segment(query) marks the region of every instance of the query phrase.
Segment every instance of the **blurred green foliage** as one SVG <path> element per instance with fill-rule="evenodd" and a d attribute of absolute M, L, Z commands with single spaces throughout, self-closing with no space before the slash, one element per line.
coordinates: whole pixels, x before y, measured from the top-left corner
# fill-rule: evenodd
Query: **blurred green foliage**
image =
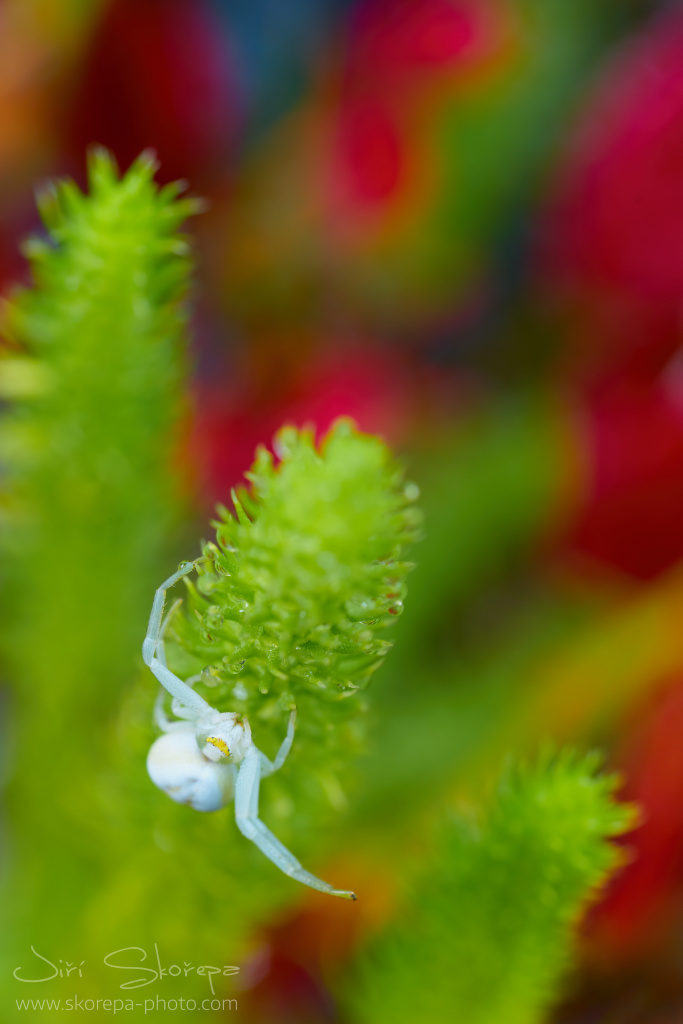
<path fill-rule="evenodd" d="M 565 426 L 553 403 L 531 394 L 489 409 L 426 451 L 414 451 L 410 467 L 419 481 L 426 526 L 400 627 L 397 656 L 389 659 L 374 681 L 372 707 L 374 743 L 366 763 L 366 783 L 356 796 L 356 811 L 367 823 L 381 810 L 386 826 L 401 827 L 424 798 L 424 787 L 428 784 L 436 804 L 457 776 L 466 787 L 473 784 L 474 761 L 484 757 L 486 773 L 495 773 L 509 749 L 500 743 L 491 750 L 537 663 L 567 638 L 579 634 L 591 618 L 592 604 L 557 594 L 534 564 L 534 555 L 553 526 L 563 487 Z M 405 736 L 410 736 L 411 758 L 405 755 Z"/>
<path fill-rule="evenodd" d="M 443 826 L 436 860 L 421 871 L 396 923 L 367 950 L 361 962 L 357 985 L 349 989 L 357 1020 L 381 1024 L 424 1020 L 434 1024 L 539 1024 L 555 997 L 570 963 L 574 929 L 578 916 L 624 855 L 609 839 L 631 828 L 636 817 L 632 807 L 613 801 L 616 777 L 595 775 L 600 758 L 564 752 L 514 767 L 503 777 L 494 801 L 481 821 L 457 815 Z"/>
<path fill-rule="evenodd" d="M 153 181 L 155 162 L 144 154 L 121 179 L 108 155 L 97 151 L 90 159 L 90 195 L 84 195 L 69 181 L 50 186 L 39 195 L 47 235 L 27 243 L 34 284 L 17 293 L 7 309 L 2 330 L 9 343 L 0 366 L 0 389 L 12 402 L 0 421 L 0 445 L 6 476 L 3 485 L 3 657 L 13 696 L 8 734 L 14 763 L 7 794 L 9 839 L 3 897 L 6 916 L 2 952 L 14 967 L 32 943 L 49 955 L 76 961 L 116 936 L 122 919 L 137 922 L 135 890 L 145 886 L 146 869 L 130 864 L 137 843 L 149 844 L 136 787 L 143 788 L 144 755 L 132 754 L 136 721 L 131 684 L 140 668 L 139 647 L 149 600 L 185 507 L 172 457 L 183 407 L 182 386 L 186 373 L 183 301 L 190 277 L 189 249 L 178 227 L 198 207 L 195 200 L 178 200 L 175 185 L 159 190 Z M 140 874 L 132 889 L 128 875 Z"/>
<path fill-rule="evenodd" d="M 108 689 L 121 674 L 121 653 L 133 651 L 140 627 L 133 608 L 139 608 L 150 567 L 156 564 L 181 501 L 170 463 L 170 453 L 181 410 L 181 385 L 185 375 L 181 302 L 188 284 L 188 246 L 177 227 L 196 207 L 195 200 L 176 201 L 174 186 L 159 192 L 153 183 L 154 161 L 144 156 L 120 182 L 110 158 L 95 152 L 90 161 L 91 196 L 85 196 L 69 181 L 46 187 L 38 197 L 48 236 L 27 242 L 35 286 L 17 293 L 5 311 L 3 334 L 19 351 L 0 362 L 0 389 L 17 400 L 3 418 L 0 433 L 1 452 L 8 476 L 5 493 L 11 602 L 7 613 L 17 615 L 14 630 L 3 633 L 9 659 L 32 683 L 22 688 L 33 697 L 61 704 L 80 689 L 75 685 L 57 699 L 62 679 L 84 679 L 97 666 L 98 683 L 88 689 Z M 112 630 L 118 641 L 105 661 L 102 648 L 111 645 Z"/>

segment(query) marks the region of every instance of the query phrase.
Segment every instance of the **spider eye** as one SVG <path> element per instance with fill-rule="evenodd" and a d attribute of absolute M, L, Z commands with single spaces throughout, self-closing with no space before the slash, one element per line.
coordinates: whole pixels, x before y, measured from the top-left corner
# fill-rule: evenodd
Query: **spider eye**
<path fill-rule="evenodd" d="M 228 747 L 224 740 L 219 737 L 212 736 L 208 736 L 205 741 L 216 748 L 226 757 L 230 757 L 230 752 Z"/>

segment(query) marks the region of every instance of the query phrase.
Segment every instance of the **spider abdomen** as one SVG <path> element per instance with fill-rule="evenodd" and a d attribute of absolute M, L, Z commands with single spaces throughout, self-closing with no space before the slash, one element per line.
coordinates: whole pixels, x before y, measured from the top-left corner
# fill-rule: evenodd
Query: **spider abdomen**
<path fill-rule="evenodd" d="M 218 810 L 231 801 L 234 795 L 234 770 L 231 764 L 212 761 L 205 757 L 199 749 L 194 730 L 182 728 L 162 734 L 151 747 L 147 759 L 147 770 L 153 782 L 176 802 L 185 804 L 197 810 L 207 812 Z"/>

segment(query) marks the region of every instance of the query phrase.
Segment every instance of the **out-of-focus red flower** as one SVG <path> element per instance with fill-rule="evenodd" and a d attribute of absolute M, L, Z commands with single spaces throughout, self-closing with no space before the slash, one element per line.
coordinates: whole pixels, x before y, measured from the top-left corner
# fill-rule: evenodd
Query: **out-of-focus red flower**
<path fill-rule="evenodd" d="M 447 100 L 444 87 L 464 82 L 473 72 L 480 73 L 487 60 L 500 51 L 505 19 L 500 4 L 469 0 L 426 0 L 418 4 L 408 4 L 395 0 L 366 0 L 357 6 L 350 20 L 347 47 L 339 80 L 335 106 L 330 110 L 332 141 L 328 171 L 330 227 L 348 228 L 348 218 L 381 208 L 394 201 L 409 202 L 415 185 L 425 182 L 419 166 L 429 150 L 421 136 L 434 111 Z M 422 191 L 422 202 L 429 198 L 429 191 Z"/>
<path fill-rule="evenodd" d="M 462 62 L 479 57 L 486 46 L 494 8 L 490 2 L 473 2 L 469 0 L 423 0 L 419 3 L 406 3 L 401 0 L 365 0 L 356 6 L 350 21 L 348 66 L 350 75 L 373 81 L 385 89 L 405 82 L 411 75 L 422 79 L 425 74 L 451 68 L 455 61 Z"/>
<path fill-rule="evenodd" d="M 580 440 L 586 464 L 587 488 L 566 544 L 571 549 L 638 579 L 652 578 L 683 558 L 683 384 L 678 373 L 669 373 L 656 385 L 621 388 L 587 400 L 583 412 L 583 435 Z"/>
<path fill-rule="evenodd" d="M 69 144 L 74 158 L 80 165 L 85 147 L 96 142 L 109 147 L 125 167 L 143 150 L 152 146 L 159 155 L 163 180 L 190 178 L 194 190 L 202 188 L 222 171 L 223 160 L 230 147 L 239 118 L 239 107 L 230 71 L 230 59 L 224 32 L 205 0 L 113 0 L 90 47 L 70 117 Z"/>
<path fill-rule="evenodd" d="M 580 443 L 584 453 L 587 486 L 568 542 L 571 549 L 638 579 L 653 577 L 683 557 L 683 389 L 677 356 L 683 340 L 683 14 L 671 10 L 625 46 L 609 66 L 574 137 L 541 238 L 546 277 L 563 317 L 584 426 Z"/>
<path fill-rule="evenodd" d="M 403 179 L 406 154 L 400 126 L 391 108 L 372 98 L 366 98 L 355 101 L 351 99 L 340 112 L 337 127 L 337 167 L 343 180 L 340 184 L 348 198 L 361 205 L 384 201 L 393 195 Z"/>
<path fill-rule="evenodd" d="M 586 356 L 611 378 L 618 372 L 641 380 L 656 375 L 681 341 L 683 325 L 683 14 L 674 8 L 623 49 L 608 68 L 576 132 L 556 192 L 553 211 L 543 228 L 541 243 L 553 290 L 562 296 L 572 329 L 572 349 Z"/>
<path fill-rule="evenodd" d="M 666 937 L 666 926 L 672 922 L 680 906 L 683 877 L 683 757 L 683 683 L 679 680 L 652 697 L 649 708 L 638 708 L 638 720 L 630 724 L 622 751 L 617 753 L 616 762 L 626 781 L 623 796 L 638 803 L 642 811 L 642 824 L 625 840 L 633 858 L 612 883 L 606 898 L 595 911 L 591 923 L 592 937 L 603 950 L 623 957 L 639 951 Z"/>

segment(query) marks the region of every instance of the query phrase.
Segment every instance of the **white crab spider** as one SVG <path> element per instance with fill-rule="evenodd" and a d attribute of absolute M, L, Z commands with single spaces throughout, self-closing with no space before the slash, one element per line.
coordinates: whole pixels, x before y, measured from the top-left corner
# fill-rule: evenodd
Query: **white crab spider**
<path fill-rule="evenodd" d="M 163 734 L 153 744 L 147 757 L 147 768 L 152 781 L 174 800 L 202 811 L 216 811 L 234 799 L 236 824 L 241 833 L 255 844 L 284 873 L 317 890 L 347 899 L 356 899 L 354 892 L 337 889 L 305 870 L 294 856 L 257 817 L 260 780 L 281 768 L 292 746 L 296 712 L 291 713 L 286 735 L 273 762 L 257 748 L 252 739 L 249 722 L 233 713 L 219 713 L 194 690 L 171 672 L 166 663 L 163 636 L 168 620 L 163 620 L 166 591 L 196 567 L 194 562 L 186 562 L 156 590 L 143 650 L 143 660 L 172 698 L 172 709 L 177 718 L 171 721 L 164 713 L 162 693 L 155 706 L 155 719 Z"/>

